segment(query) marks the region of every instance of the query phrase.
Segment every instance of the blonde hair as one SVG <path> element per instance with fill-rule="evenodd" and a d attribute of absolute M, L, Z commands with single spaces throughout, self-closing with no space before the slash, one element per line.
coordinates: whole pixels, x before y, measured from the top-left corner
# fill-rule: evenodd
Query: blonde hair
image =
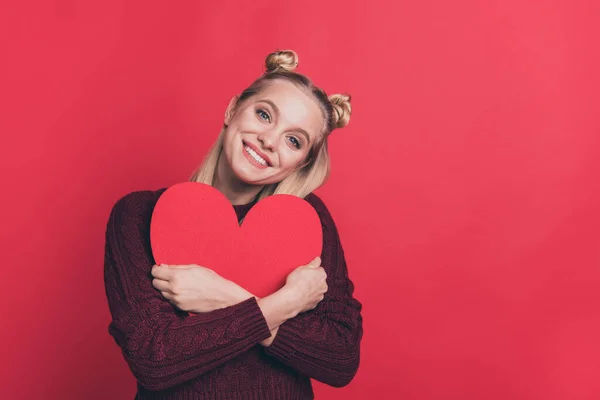
<path fill-rule="evenodd" d="M 299 63 L 297 54 L 291 50 L 271 52 L 265 60 L 266 71 L 245 90 L 241 94 L 236 101 L 234 111 L 244 101 L 258 93 L 273 81 L 277 79 L 289 81 L 313 96 L 322 110 L 325 121 L 321 137 L 312 146 L 307 156 L 307 163 L 302 167 L 280 182 L 265 186 L 258 195 L 257 200 L 276 194 L 288 194 L 303 198 L 326 182 L 330 173 L 330 160 L 328 150 L 327 138 L 334 129 L 346 126 L 349 122 L 352 110 L 350 102 L 352 98 L 347 94 L 336 94 L 328 96 L 323 90 L 315 86 L 310 79 L 301 74 L 294 72 Z M 217 167 L 223 149 L 223 139 L 226 126 L 224 126 L 215 142 L 205 157 L 202 163 L 190 177 L 190 181 L 204 183 L 213 186 Z"/>

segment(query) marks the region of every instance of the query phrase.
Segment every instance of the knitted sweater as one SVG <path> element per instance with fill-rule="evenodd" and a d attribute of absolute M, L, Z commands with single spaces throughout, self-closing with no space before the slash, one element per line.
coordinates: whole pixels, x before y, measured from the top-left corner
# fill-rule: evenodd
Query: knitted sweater
<path fill-rule="evenodd" d="M 333 219 L 322 201 L 312 193 L 306 199 L 316 210 L 322 222 L 323 240 L 322 264 L 327 274 L 328 292 L 315 309 L 298 315 L 282 324 L 271 345 L 265 348 L 259 343 L 272 335 L 255 298 L 251 298 L 233 306 L 190 317 L 170 304 L 152 285 L 151 269 L 154 263 L 149 240 L 150 219 L 156 202 L 165 189 L 155 191 L 142 191 L 130 193 L 119 200 L 112 209 L 107 226 L 106 235 L 104 280 L 108 302 L 112 318 L 109 329 L 137 381 L 137 400 L 151 399 L 289 400 L 314 398 L 310 377 L 334 387 L 346 386 L 354 377 L 359 365 L 360 343 L 363 332 L 360 302 L 353 298 L 354 287 L 348 276 L 344 255 Z M 254 203 L 234 207 L 239 220 L 245 216 Z"/>

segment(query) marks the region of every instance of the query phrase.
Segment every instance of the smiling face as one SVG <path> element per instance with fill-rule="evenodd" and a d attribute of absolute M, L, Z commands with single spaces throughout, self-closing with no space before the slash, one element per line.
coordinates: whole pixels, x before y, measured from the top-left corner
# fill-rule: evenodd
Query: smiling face
<path fill-rule="evenodd" d="M 236 106 L 235 101 L 231 103 L 227 111 L 225 121 L 226 126 L 223 139 L 223 156 L 219 162 L 225 162 L 229 170 L 242 182 L 252 185 L 266 185 L 276 183 L 284 179 L 306 163 L 310 148 L 320 139 L 324 126 L 323 114 L 316 100 L 293 84 L 277 78 L 259 92 Z"/>

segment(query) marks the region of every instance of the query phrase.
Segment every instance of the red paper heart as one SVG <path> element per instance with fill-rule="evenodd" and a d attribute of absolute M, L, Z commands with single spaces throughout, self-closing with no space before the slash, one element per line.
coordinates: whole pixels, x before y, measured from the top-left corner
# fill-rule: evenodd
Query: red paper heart
<path fill-rule="evenodd" d="M 194 182 L 185 182 L 171 186 L 159 198 L 152 215 L 150 231 L 151 248 L 156 262 L 175 265 L 195 264 L 212 269 L 220 275 L 236 283 L 258 297 L 264 297 L 280 289 L 285 283 L 286 276 L 294 269 L 306 264 L 322 253 L 322 230 L 319 217 L 315 210 L 307 201 L 291 195 L 272 195 L 260 201 L 251 208 L 240 226 L 233 206 L 223 194 L 212 186 Z"/>

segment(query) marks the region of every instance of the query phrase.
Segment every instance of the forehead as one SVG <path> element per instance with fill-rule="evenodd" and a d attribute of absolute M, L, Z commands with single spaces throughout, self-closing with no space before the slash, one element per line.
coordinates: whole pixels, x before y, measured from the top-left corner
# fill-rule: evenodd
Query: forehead
<path fill-rule="evenodd" d="M 323 114 L 316 100 L 312 95 L 301 89 L 292 83 L 278 79 L 272 82 L 258 93 L 253 100 L 256 102 L 263 100 L 269 100 L 275 104 L 279 111 L 279 116 L 280 122 L 288 124 L 305 129 L 311 136 L 319 134 L 324 126 L 324 121 Z"/>

